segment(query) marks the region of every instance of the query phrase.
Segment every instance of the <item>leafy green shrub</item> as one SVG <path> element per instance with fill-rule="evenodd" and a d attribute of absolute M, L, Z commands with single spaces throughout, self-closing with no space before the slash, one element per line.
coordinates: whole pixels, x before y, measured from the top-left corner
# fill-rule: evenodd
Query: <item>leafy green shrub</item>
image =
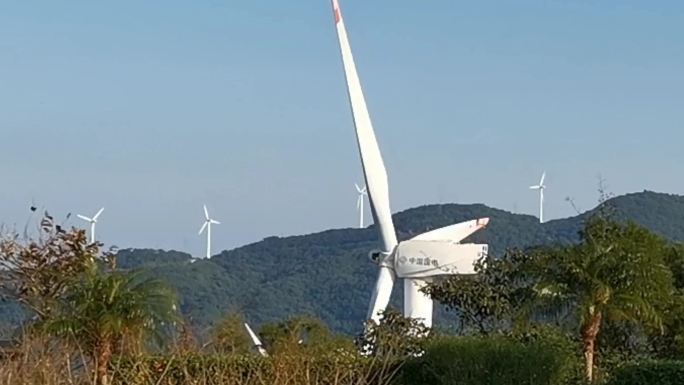
<path fill-rule="evenodd" d="M 491 337 L 441 337 L 429 344 L 423 356 L 408 361 L 402 371 L 401 381 L 407 385 L 505 385 L 509 384 L 520 385 L 565 384 L 573 374 L 573 356 L 567 349 L 536 339 L 526 343 L 502 336 Z"/>
<path fill-rule="evenodd" d="M 610 385 L 680 385 L 684 384 L 684 361 L 666 361 L 646 361 L 628 364 L 616 370 L 613 374 L 612 378 L 609 382 Z"/>
<path fill-rule="evenodd" d="M 540 345 L 554 352 L 557 358 L 562 360 L 562 372 L 560 377 L 554 384 L 578 385 L 585 383 L 583 363 L 583 356 L 581 352 L 581 342 L 574 337 L 571 332 L 549 325 L 535 324 L 537 325 L 527 325 L 521 328 L 517 328 L 509 335 L 512 339 L 526 346 L 531 346 Z"/>

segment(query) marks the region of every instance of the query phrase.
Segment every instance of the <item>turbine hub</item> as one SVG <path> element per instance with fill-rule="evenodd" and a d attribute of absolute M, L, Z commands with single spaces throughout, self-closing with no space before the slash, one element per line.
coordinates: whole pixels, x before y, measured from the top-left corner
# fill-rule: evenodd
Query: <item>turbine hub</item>
<path fill-rule="evenodd" d="M 378 249 L 374 249 L 369 252 L 368 256 L 371 262 L 372 262 L 375 264 L 379 264 L 381 259 L 382 259 L 382 251 Z"/>
<path fill-rule="evenodd" d="M 384 267 L 388 267 L 393 268 L 392 258 L 393 252 L 388 253 L 383 251 L 379 249 L 374 249 L 369 252 L 368 256 L 371 261 L 375 264 Z"/>

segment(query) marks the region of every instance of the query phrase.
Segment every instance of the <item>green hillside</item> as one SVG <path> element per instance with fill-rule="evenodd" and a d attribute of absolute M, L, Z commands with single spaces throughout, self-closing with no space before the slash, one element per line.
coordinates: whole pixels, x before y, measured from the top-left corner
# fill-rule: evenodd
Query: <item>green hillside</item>
<path fill-rule="evenodd" d="M 183 312 L 200 332 L 228 311 L 240 311 L 255 325 L 299 314 L 310 314 L 322 319 L 336 331 L 347 333 L 358 333 L 366 314 L 367 305 L 377 270 L 367 257 L 368 251 L 376 247 L 377 234 L 372 226 L 365 229 L 336 229 L 302 236 L 270 237 L 258 242 L 220 253 L 211 259 L 192 262 L 189 254 L 173 251 L 131 249 L 118 251 L 118 267 L 129 269 L 142 266 L 152 274 L 167 280 L 179 291 Z M 405 239 L 428 230 L 479 217 L 491 217 L 491 222 L 487 229 L 473 236 L 472 242 L 489 242 L 491 254 L 500 255 L 508 248 L 546 244 L 575 242 L 583 220 L 589 213 L 540 224 L 534 216 L 515 214 L 478 204 L 469 205 L 443 204 L 418 207 L 395 214 L 394 218 L 399 238 Z M 613 198 L 610 202 L 616 207 L 620 216 L 630 219 L 673 241 L 684 241 L 684 196 L 649 192 L 642 192 Z M 393 298 L 394 306 L 401 307 L 401 281 L 398 281 Z M 435 325 L 444 327 L 446 314 L 438 308 Z"/>
<path fill-rule="evenodd" d="M 200 260 L 190 264 L 190 254 L 152 250 L 123 250 L 119 252 L 119 264 L 123 267 L 132 267 L 142 264 L 153 274 L 165 278 L 177 288 L 182 299 L 182 310 L 200 330 L 227 311 L 242 311 L 253 324 L 282 319 L 290 315 L 306 313 L 319 317 L 338 331 L 352 333 L 358 331 L 364 318 L 371 289 L 375 279 L 376 269 L 367 258 L 368 251 L 375 247 L 376 231 L 372 226 L 366 229 L 340 229 L 300 236 L 282 237 L 270 237 L 256 243 L 220 253 L 209 260 Z M 399 238 L 404 239 L 428 230 L 471 219 L 486 216 L 491 218 L 490 227 L 473 237 L 472 241 L 490 243 L 490 252 L 499 255 L 509 247 L 524 247 L 543 244 L 575 242 L 583 220 L 589 213 L 539 224 L 534 216 L 515 214 L 481 205 L 442 204 L 418 207 L 395 214 L 394 218 Z M 624 218 L 629 218 L 674 241 L 684 240 L 684 196 L 644 192 L 615 197 L 610 201 Z M 393 298 L 394 305 L 400 307 L 401 299 L 400 283 L 396 288 Z M 437 311 L 436 325 L 444 325 L 444 312 Z"/>

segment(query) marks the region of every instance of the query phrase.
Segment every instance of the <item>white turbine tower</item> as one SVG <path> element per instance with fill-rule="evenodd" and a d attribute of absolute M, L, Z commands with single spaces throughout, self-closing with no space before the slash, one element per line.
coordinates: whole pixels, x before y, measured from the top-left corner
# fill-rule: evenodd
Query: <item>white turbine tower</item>
<path fill-rule="evenodd" d="M 93 243 L 95 242 L 95 230 L 97 221 L 104 209 L 104 207 L 103 207 L 92 217 L 87 217 L 83 215 L 77 213 L 77 217 L 85 221 L 89 222 L 91 227 L 90 230 L 90 242 Z"/>
<path fill-rule="evenodd" d="M 262 357 L 268 357 L 268 354 L 261 341 L 251 328 L 247 323 L 243 323 L 248 333 L 249 334 L 254 346 Z"/>
<path fill-rule="evenodd" d="M 198 233 L 200 236 L 206 228 L 207 232 L 207 240 L 206 255 L 206 259 L 209 259 L 211 256 L 211 224 L 220 224 L 220 222 L 211 218 L 210 217 L 206 205 L 202 206 L 204 207 L 205 220 L 201 228 Z"/>
<path fill-rule="evenodd" d="M 358 184 L 355 184 L 356 189 L 358 194 L 357 203 L 357 209 L 359 212 L 359 228 L 364 228 L 364 196 L 367 195 L 367 189 L 365 185 L 362 189 Z"/>
<path fill-rule="evenodd" d="M 545 171 L 544 171 L 541 177 L 539 184 L 537 185 L 530 186 L 530 189 L 539 191 L 539 219 L 540 223 L 544 223 L 543 215 L 544 195 L 544 190 L 546 189 L 546 185 L 544 185 L 545 175 Z"/>
<path fill-rule="evenodd" d="M 369 307 L 368 318 L 378 322 L 389 301 L 395 279 L 404 278 L 404 315 L 423 322 L 426 327 L 432 327 L 433 302 L 429 297 L 420 291 L 434 276 L 474 273 L 474 262 L 487 253 L 487 245 L 479 244 L 459 244 L 469 235 L 486 226 L 488 217 L 461 223 L 424 233 L 406 241 L 398 242 L 391 216 L 387 174 L 373 129 L 354 62 L 345 27 L 337 0 L 332 0 L 335 21 L 344 68 L 359 152 L 363 169 L 372 214 L 380 236 L 381 251 L 371 252 L 371 258 L 379 265 L 379 273 Z"/>

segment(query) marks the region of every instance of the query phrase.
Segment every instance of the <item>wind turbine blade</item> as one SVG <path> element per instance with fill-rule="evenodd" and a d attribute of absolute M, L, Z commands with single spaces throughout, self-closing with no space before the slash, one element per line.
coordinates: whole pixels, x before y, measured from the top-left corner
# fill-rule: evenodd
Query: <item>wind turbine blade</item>
<path fill-rule="evenodd" d="M 207 207 L 205 206 L 207 205 L 203 205 L 203 207 L 205 215 L 205 219 L 208 220 L 210 219 Z"/>
<path fill-rule="evenodd" d="M 379 324 L 381 313 L 386 309 L 389 302 L 395 279 L 395 274 L 388 266 L 380 266 L 378 277 L 373 291 L 368 313 L 366 318 L 372 320 Z"/>
<path fill-rule="evenodd" d="M 359 195 L 357 199 L 357 205 L 356 203 L 357 210 L 360 209 L 362 202 L 363 196 L 361 195 Z"/>
<path fill-rule="evenodd" d="M 372 214 L 379 231 L 383 250 L 389 253 L 397 246 L 396 234 L 392 220 L 389 198 L 387 173 L 374 132 L 355 65 L 339 5 L 338 0 L 332 0 L 333 10 L 347 85 L 347 89 L 355 127 L 358 146 L 370 203 Z"/>
<path fill-rule="evenodd" d="M 357 184 L 355 183 L 354 185 L 358 193 L 361 193 L 361 187 Z"/>
<path fill-rule="evenodd" d="M 222 223 L 218 221 L 213 219 L 210 219 L 210 222 L 213 224 L 220 224 Z"/>
<path fill-rule="evenodd" d="M 541 188 L 544 184 L 544 182 L 546 174 L 545 171 L 544 171 L 541 177 L 539 185 Z"/>
<path fill-rule="evenodd" d="M 264 348 L 263 345 L 258 337 L 247 323 L 244 324 L 244 325 L 254 345 L 257 349 L 260 354 L 264 357 L 268 357 L 268 354 Z"/>
<path fill-rule="evenodd" d="M 535 186 L 531 186 L 528 188 L 535 190 L 542 188 L 540 186 L 534 185 Z"/>
<path fill-rule="evenodd" d="M 485 217 L 456 224 L 436 229 L 419 235 L 410 240 L 431 241 L 442 241 L 461 242 L 461 241 L 477 231 L 486 227 L 490 219 Z"/>
<path fill-rule="evenodd" d="M 209 222 L 205 221 L 202 226 L 198 233 L 198 235 L 201 235 L 205 229 L 208 225 Z"/>
<path fill-rule="evenodd" d="M 90 222 L 92 221 L 92 219 L 83 215 L 79 214 L 77 214 L 77 217 L 85 221 Z"/>
<path fill-rule="evenodd" d="M 252 341 L 255 346 L 261 346 L 262 344 L 260 340 L 256 334 L 246 322 L 244 325 Z"/>
<path fill-rule="evenodd" d="M 92 219 L 95 221 L 97 220 L 100 215 L 101 215 L 104 209 L 104 207 L 102 207 L 93 217 Z"/>

